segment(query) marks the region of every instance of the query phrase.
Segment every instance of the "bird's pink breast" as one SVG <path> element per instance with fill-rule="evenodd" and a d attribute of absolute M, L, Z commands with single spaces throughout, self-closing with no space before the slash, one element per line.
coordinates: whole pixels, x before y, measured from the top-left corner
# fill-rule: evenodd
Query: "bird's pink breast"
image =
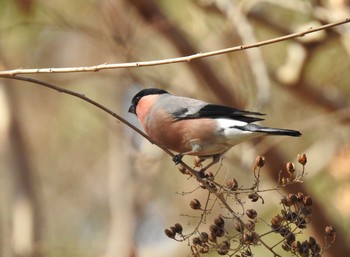
<path fill-rule="evenodd" d="M 138 104 L 137 103 L 136 113 L 139 120 L 145 129 L 145 127 L 147 122 L 148 116 L 158 97 L 158 95 L 149 95 L 141 98 Z"/>
<path fill-rule="evenodd" d="M 213 145 L 217 139 L 217 130 L 216 123 L 211 119 L 194 119 L 178 120 L 174 120 L 170 117 L 166 117 L 164 114 L 158 113 L 158 115 L 152 117 L 155 119 L 150 120 L 146 129 L 146 131 L 157 143 L 177 152 L 182 153 L 192 151 L 193 145 L 196 144 L 202 146 L 203 150 L 209 146 Z"/>

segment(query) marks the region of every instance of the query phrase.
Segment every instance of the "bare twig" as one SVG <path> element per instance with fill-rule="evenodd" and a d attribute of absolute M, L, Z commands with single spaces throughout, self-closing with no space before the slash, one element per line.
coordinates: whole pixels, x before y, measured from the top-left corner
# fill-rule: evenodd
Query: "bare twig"
<path fill-rule="evenodd" d="M 294 38 L 302 37 L 308 34 L 327 29 L 344 24 L 350 22 L 350 18 L 337 22 L 331 23 L 321 26 L 314 28 L 311 27 L 305 31 L 294 33 L 284 36 L 266 40 L 260 42 L 249 44 L 203 53 L 199 53 L 187 56 L 175 58 L 160 60 L 148 61 L 132 62 L 128 63 L 106 64 L 108 63 L 92 66 L 77 67 L 57 68 L 52 68 L 22 69 L 22 68 L 11 70 L 0 71 L 0 76 L 4 77 L 5 75 L 10 76 L 14 76 L 20 74 L 30 74 L 53 73 L 62 73 L 85 72 L 97 72 L 101 70 L 142 67 L 151 66 L 170 64 L 184 62 L 190 62 L 196 59 L 204 58 L 223 54 L 247 49 L 254 48 L 279 42 L 287 40 Z"/>

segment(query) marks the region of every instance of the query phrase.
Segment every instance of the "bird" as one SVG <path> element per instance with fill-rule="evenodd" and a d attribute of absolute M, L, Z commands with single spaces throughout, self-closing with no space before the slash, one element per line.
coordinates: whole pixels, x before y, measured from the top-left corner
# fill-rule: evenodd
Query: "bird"
<path fill-rule="evenodd" d="M 272 135 L 298 137 L 302 135 L 299 131 L 289 129 L 273 128 L 260 126 L 253 123 L 263 120 L 264 113 L 241 110 L 227 106 L 208 103 L 204 101 L 186 97 L 173 95 L 163 89 L 157 88 L 146 88 L 138 92 L 131 100 L 131 105 L 128 111 L 136 115 L 143 128 L 146 133 L 154 143 L 178 153 L 172 158 L 176 165 L 181 162 L 184 155 L 198 156 L 201 161 L 212 157 L 212 162 L 208 164 L 205 168 L 201 169 L 202 172 L 219 161 L 222 155 L 234 146 L 248 140 L 259 137 Z"/>

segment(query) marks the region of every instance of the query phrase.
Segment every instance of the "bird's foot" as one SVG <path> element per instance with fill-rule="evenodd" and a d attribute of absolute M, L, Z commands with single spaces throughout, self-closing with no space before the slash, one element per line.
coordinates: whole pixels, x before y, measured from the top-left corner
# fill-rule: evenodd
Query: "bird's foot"
<path fill-rule="evenodd" d="M 184 154 L 179 154 L 175 155 L 172 159 L 176 165 L 180 163 L 182 161 L 183 155 Z"/>
<path fill-rule="evenodd" d="M 219 162 L 220 158 L 221 155 L 219 154 L 215 155 L 213 155 L 213 159 L 211 163 L 210 163 L 206 166 L 202 168 L 199 172 L 200 173 L 204 174 L 205 171 L 209 168 L 215 164 Z"/>

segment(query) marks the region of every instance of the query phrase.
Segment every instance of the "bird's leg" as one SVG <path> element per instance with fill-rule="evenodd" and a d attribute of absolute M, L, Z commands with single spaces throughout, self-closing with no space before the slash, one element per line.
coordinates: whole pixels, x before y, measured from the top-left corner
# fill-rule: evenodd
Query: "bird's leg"
<path fill-rule="evenodd" d="M 179 164 L 182 160 L 183 156 L 184 155 L 180 153 L 176 155 L 171 159 L 174 161 L 175 165 Z"/>
<path fill-rule="evenodd" d="M 176 165 L 180 163 L 184 155 L 189 155 L 193 154 L 198 151 L 201 147 L 197 143 L 198 140 L 191 140 L 191 144 L 192 150 L 187 152 L 180 153 L 176 155 L 172 158 L 174 162 Z"/>
<path fill-rule="evenodd" d="M 203 174 L 204 174 L 205 171 L 209 168 L 215 164 L 219 162 L 220 158 L 221 155 L 219 154 L 215 154 L 217 155 L 213 155 L 213 159 L 211 163 L 209 163 L 206 167 L 202 168 L 199 172 Z"/>
<path fill-rule="evenodd" d="M 202 162 L 206 160 L 208 158 L 204 157 L 196 156 L 194 159 L 194 168 L 198 168 L 197 167 L 201 168 L 202 166 Z"/>

